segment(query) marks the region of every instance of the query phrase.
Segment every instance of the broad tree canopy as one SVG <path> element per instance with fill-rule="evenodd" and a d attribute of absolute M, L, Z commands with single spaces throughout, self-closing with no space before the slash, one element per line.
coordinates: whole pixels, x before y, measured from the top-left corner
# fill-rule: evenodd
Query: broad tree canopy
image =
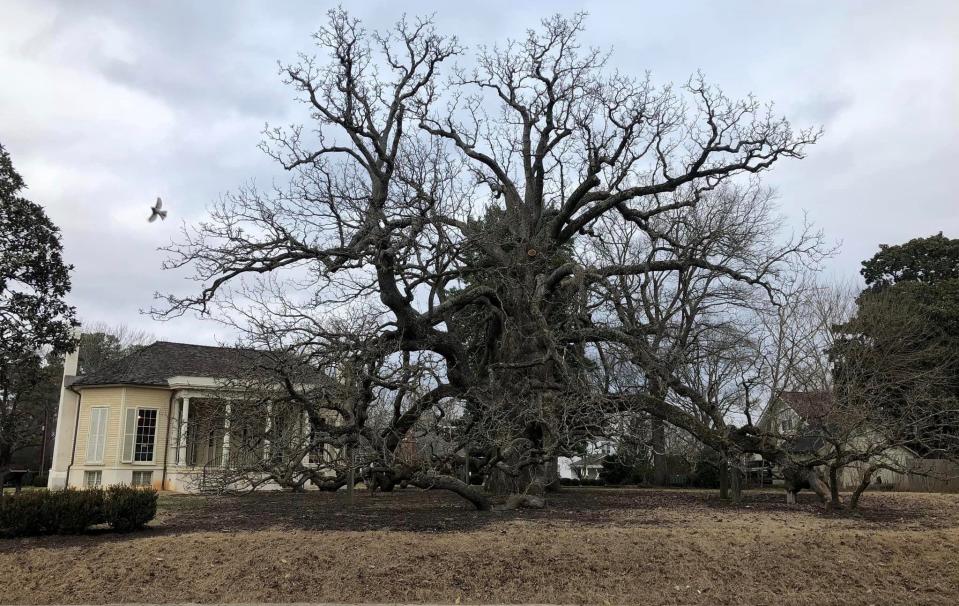
<path fill-rule="evenodd" d="M 454 476 L 458 465 L 483 466 L 483 474 L 500 474 L 520 490 L 543 485 L 545 463 L 597 430 L 607 414 L 649 413 L 685 429 L 717 449 L 765 449 L 756 436 L 729 428 L 720 403 L 689 370 L 761 301 L 777 300 L 790 273 L 799 265 L 815 265 L 822 251 L 819 235 L 806 229 L 784 238 L 770 194 L 758 178 L 781 159 L 801 158 L 819 132 L 796 129 L 756 99 L 731 99 L 698 74 L 682 86 L 656 86 L 650 77 L 621 74 L 607 68 L 603 51 L 582 47 L 583 15 L 550 17 L 523 39 L 469 52 L 427 20 L 401 21 L 389 32 L 371 32 L 339 9 L 314 37 L 321 56 L 304 55 L 280 71 L 310 112 L 310 124 L 267 129 L 263 149 L 290 172 L 289 185 L 266 192 L 249 186 L 224 197 L 207 221 L 187 231 L 170 252 L 169 267 L 191 266 L 203 289 L 186 297 L 169 297 L 161 315 L 216 309 L 244 328 L 253 345 L 291 350 L 337 377 L 340 393 L 307 393 L 290 381 L 292 395 L 316 421 L 321 409 L 335 410 L 350 435 L 318 431 L 315 440 L 357 443 L 391 477 L 451 488 L 483 505 L 475 490 Z M 432 448 L 429 464 L 401 462 L 404 442 L 424 423 L 451 437 L 445 449 Z"/>

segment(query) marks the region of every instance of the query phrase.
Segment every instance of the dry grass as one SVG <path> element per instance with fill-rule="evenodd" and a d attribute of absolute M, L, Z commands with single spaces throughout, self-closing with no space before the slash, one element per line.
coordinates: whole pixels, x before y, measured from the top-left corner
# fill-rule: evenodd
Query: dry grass
<path fill-rule="evenodd" d="M 807 494 L 797 509 L 787 509 L 778 493 L 751 493 L 746 504 L 737 508 L 721 505 L 713 493 L 689 491 L 570 489 L 552 499 L 547 512 L 475 513 L 450 494 L 405 491 L 372 499 L 362 495 L 351 512 L 339 494 L 269 494 L 237 498 L 163 497 L 161 514 L 150 531 L 124 536 L 103 534 L 0 541 L 0 602 L 11 603 L 378 601 L 717 604 L 959 604 L 959 496 L 879 493 L 865 496 L 862 516 L 823 514 Z"/>

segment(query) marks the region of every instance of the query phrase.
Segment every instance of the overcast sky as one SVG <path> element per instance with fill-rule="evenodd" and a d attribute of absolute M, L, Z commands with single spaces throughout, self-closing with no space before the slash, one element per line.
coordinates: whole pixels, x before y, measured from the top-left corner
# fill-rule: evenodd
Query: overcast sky
<path fill-rule="evenodd" d="M 294 121 L 300 109 L 276 73 L 276 60 L 292 61 L 298 51 L 311 49 L 310 34 L 325 20 L 326 2 L 61 2 L 0 0 L 0 138 L 29 187 L 27 197 L 41 204 L 62 230 L 67 261 L 75 265 L 71 300 L 84 320 L 141 327 L 161 338 L 208 344 L 231 337 L 219 325 L 185 318 L 159 324 L 138 311 L 150 307 L 154 291 L 184 291 L 183 277 L 159 270 L 164 255 L 155 249 L 169 241 L 181 223 L 202 220 L 206 205 L 226 191 L 253 179 L 264 185 L 283 176 L 256 147 L 264 124 Z M 805 214 L 842 248 L 826 267 L 829 277 L 856 278 L 860 261 L 874 253 L 879 243 L 895 243 L 941 231 L 959 238 L 959 199 L 953 190 L 959 157 L 959 1 L 823 1 L 573 2 L 446 2 L 349 2 L 347 7 L 370 27 L 387 26 L 405 11 L 411 15 L 435 13 L 439 28 L 471 46 L 517 37 L 548 13 L 588 10 L 586 42 L 613 49 L 612 66 L 639 76 L 649 69 L 657 83 L 681 82 L 698 69 L 733 97 L 754 93 L 799 126 L 822 125 L 826 134 L 803 161 L 785 161 L 765 177 L 778 191 L 783 212 L 797 223 Z M 150 205 L 159 194 L 171 214 L 166 222 L 146 223 Z"/>

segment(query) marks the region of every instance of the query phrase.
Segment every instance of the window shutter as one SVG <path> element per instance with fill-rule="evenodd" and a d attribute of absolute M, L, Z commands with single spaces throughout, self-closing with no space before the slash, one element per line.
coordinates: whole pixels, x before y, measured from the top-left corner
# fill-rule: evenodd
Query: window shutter
<path fill-rule="evenodd" d="M 97 462 L 96 455 L 96 446 L 98 439 L 97 435 L 99 423 L 100 409 L 98 408 L 91 409 L 91 414 L 88 432 L 88 437 L 86 451 L 86 462 L 91 463 Z"/>
<path fill-rule="evenodd" d="M 104 454 L 108 428 L 109 426 L 109 408 L 103 408 L 101 415 L 102 418 L 101 423 L 100 440 L 99 440 L 97 453 L 98 461 L 103 462 L 104 458 Z"/>
<path fill-rule="evenodd" d="M 103 407 L 96 407 L 91 409 L 91 414 L 86 455 L 86 463 L 92 463 L 99 464 L 103 463 L 103 459 L 106 436 L 108 409 Z"/>
<path fill-rule="evenodd" d="M 124 435 L 121 462 L 127 463 L 132 462 L 134 453 L 134 445 L 136 429 L 137 415 L 137 411 L 134 407 L 125 411 Z"/>

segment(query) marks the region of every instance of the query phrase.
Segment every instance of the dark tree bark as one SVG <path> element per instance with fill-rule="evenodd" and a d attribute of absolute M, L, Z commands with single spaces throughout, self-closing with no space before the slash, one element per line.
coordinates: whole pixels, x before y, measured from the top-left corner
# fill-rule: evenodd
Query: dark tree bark
<path fill-rule="evenodd" d="M 415 472 L 409 478 L 409 483 L 420 488 L 429 489 L 441 489 L 448 490 L 462 497 L 472 503 L 477 510 L 488 511 L 492 509 L 492 501 L 484 492 L 453 477 L 420 472 Z"/>
<path fill-rule="evenodd" d="M 651 445 L 653 452 L 653 481 L 654 485 L 664 487 L 669 486 L 669 478 L 668 459 L 666 451 L 666 437 L 665 422 L 661 419 L 654 417 L 651 422 Z"/>
<path fill-rule="evenodd" d="M 828 478 L 829 480 L 830 500 L 833 505 L 833 507 L 838 508 L 841 506 L 841 502 L 839 488 L 839 470 L 836 465 L 829 465 L 829 474 Z"/>
<path fill-rule="evenodd" d="M 866 467 L 859 484 L 857 486 L 850 497 L 848 504 L 849 510 L 854 511 L 858 509 L 860 499 L 862 494 L 869 486 L 873 475 L 876 469 L 871 465 Z"/>
<path fill-rule="evenodd" d="M 736 504 L 742 503 L 742 474 L 738 467 L 739 466 L 730 466 L 730 491 L 731 501 Z"/>
<path fill-rule="evenodd" d="M 724 454 L 722 455 L 718 464 L 719 469 L 720 497 L 723 500 L 729 500 L 730 476 L 730 472 L 728 462 Z"/>

